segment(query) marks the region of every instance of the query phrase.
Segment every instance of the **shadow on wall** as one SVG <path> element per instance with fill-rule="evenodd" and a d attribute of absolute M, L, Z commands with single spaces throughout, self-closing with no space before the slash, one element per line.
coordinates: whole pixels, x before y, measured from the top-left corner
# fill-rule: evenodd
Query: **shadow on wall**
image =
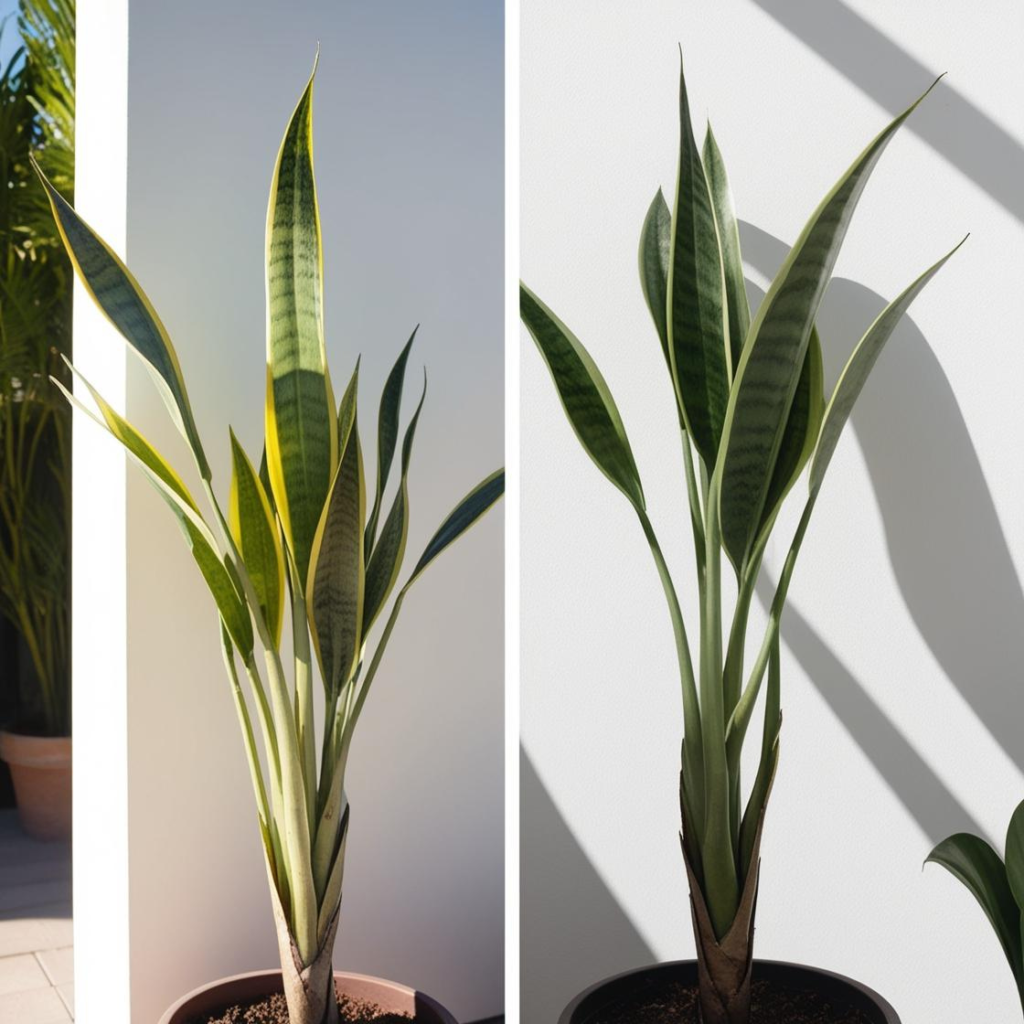
<path fill-rule="evenodd" d="M 561 816 L 525 751 L 521 751 L 521 896 L 521 1018 L 529 1024 L 554 1021 L 570 999 L 582 989 L 608 975 L 653 962 L 656 957 L 607 888 Z"/>
<path fill-rule="evenodd" d="M 1024 699 L 1007 681 L 1018 677 L 1019 667 L 1013 645 L 1006 642 L 1024 623 L 1024 596 L 984 475 L 951 386 L 927 340 L 909 317 L 905 317 L 890 341 L 850 420 L 861 446 L 883 521 L 891 563 L 909 612 L 943 670 L 1013 762 L 1024 769 L 1024 739 L 1016 725 L 1024 715 Z M 929 837 L 937 841 L 951 831 L 977 825 L 880 711 L 863 688 L 791 606 L 783 618 L 783 637 L 814 683 Z M 828 290 L 818 321 L 830 387 L 862 333 L 886 304 L 885 298 L 850 280 L 835 279 Z M 777 271 L 790 247 L 764 231 L 744 222 L 741 231 L 744 258 L 769 278 Z M 908 283 L 920 268 L 908 267 Z"/>
<path fill-rule="evenodd" d="M 943 69 L 929 69 L 839 0 L 754 0 L 753 2 L 863 92 L 895 116 L 936 78 Z M 970 178 L 1019 221 L 1024 221 L 1024 147 L 945 80 L 927 103 L 920 107 L 904 129 L 916 135 Z"/>

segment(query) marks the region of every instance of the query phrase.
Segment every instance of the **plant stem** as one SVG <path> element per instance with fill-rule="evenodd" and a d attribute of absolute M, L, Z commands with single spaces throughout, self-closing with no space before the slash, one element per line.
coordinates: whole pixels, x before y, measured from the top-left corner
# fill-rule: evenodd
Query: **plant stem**
<path fill-rule="evenodd" d="M 309 830 L 312 835 L 316 826 L 316 808 L 317 778 L 310 642 L 305 600 L 300 588 L 292 587 L 292 615 L 298 738 L 302 759 Z M 325 723 L 329 720 L 325 708 Z M 325 743 L 328 732 L 325 727 Z"/>
<path fill-rule="evenodd" d="M 681 682 L 685 737 L 685 754 L 684 775 L 691 797 L 690 808 L 694 818 L 694 826 L 701 832 L 704 826 L 704 799 L 703 746 L 700 703 L 684 621 L 672 578 L 652 525 L 646 512 L 637 512 L 656 565 L 669 608 L 674 634 Z"/>

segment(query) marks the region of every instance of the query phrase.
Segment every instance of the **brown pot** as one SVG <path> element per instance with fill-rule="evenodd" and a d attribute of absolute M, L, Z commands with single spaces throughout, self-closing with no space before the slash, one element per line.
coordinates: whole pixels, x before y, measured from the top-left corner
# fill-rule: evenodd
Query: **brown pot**
<path fill-rule="evenodd" d="M 871 989 L 846 977 L 820 969 L 776 961 L 753 960 L 753 977 L 783 986 L 818 992 L 827 997 L 834 1006 L 861 1011 L 872 1024 L 900 1024 L 900 1019 L 891 1005 Z M 597 1012 L 643 988 L 662 980 L 691 985 L 697 985 L 697 961 L 689 960 L 662 963 L 624 973 L 597 983 L 578 995 L 561 1013 L 558 1024 L 586 1024 Z"/>
<path fill-rule="evenodd" d="M 9 765 L 21 824 L 28 835 L 35 839 L 47 841 L 71 839 L 72 814 L 72 742 L 70 737 L 40 737 L 0 731 L 0 758 Z"/>
<path fill-rule="evenodd" d="M 257 1000 L 283 991 L 280 970 L 268 970 L 237 975 L 208 984 L 192 991 L 170 1007 L 160 1019 L 160 1024 L 183 1024 L 195 1016 L 216 1011 L 237 1003 Z M 358 974 L 335 972 L 334 977 L 337 991 L 354 999 L 378 1004 L 384 1012 L 413 1015 L 417 1024 L 458 1024 L 453 1015 L 433 999 L 411 988 L 386 980 Z"/>

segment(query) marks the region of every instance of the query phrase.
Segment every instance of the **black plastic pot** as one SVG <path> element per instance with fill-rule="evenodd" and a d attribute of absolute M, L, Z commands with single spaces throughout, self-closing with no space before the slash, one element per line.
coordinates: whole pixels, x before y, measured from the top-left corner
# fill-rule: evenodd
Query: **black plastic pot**
<path fill-rule="evenodd" d="M 754 978 L 787 987 L 820 993 L 837 1007 L 860 1010 L 874 1024 L 900 1024 L 900 1018 L 890 1004 L 875 992 L 860 983 L 828 971 L 785 962 L 754 960 Z M 662 963 L 626 972 L 597 983 L 575 997 L 560 1015 L 558 1024 L 587 1024 L 597 1012 L 647 986 L 660 980 L 690 985 L 697 985 L 697 965 L 695 960 Z"/>

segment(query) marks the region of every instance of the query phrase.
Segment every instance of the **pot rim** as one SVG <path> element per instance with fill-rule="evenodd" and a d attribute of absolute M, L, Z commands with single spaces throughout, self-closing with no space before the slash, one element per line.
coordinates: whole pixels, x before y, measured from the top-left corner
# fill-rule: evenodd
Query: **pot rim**
<path fill-rule="evenodd" d="M 397 990 L 413 998 L 435 1014 L 443 1024 L 458 1024 L 453 1015 L 443 1006 L 431 997 L 420 991 L 404 984 L 376 976 L 347 971 L 333 971 L 334 980 L 346 979 L 379 985 L 393 990 Z M 269 979 L 280 979 L 282 975 L 280 968 L 245 972 L 220 978 L 197 987 L 185 994 L 167 1009 L 161 1018 L 159 1024 L 168 1024 L 177 1012 L 193 999 L 199 996 L 236 982 L 264 978 Z"/>
<path fill-rule="evenodd" d="M 18 733 L 5 729 L 0 729 L 0 758 L 9 764 L 37 768 L 62 768 L 71 764 L 72 754 L 72 736 L 48 736 Z"/>
<path fill-rule="evenodd" d="M 849 977 L 827 969 L 785 961 L 754 958 L 754 967 L 767 967 L 785 972 L 800 972 L 821 980 L 834 982 L 851 990 L 875 1004 L 887 1024 L 901 1024 L 899 1017 L 890 1003 L 867 985 Z M 595 982 L 573 998 L 558 1017 L 558 1024 L 574 1024 L 573 1015 L 589 997 L 606 987 L 629 978 L 676 967 L 695 967 L 698 962 L 694 959 L 656 962 L 645 966 L 624 971 Z"/>

